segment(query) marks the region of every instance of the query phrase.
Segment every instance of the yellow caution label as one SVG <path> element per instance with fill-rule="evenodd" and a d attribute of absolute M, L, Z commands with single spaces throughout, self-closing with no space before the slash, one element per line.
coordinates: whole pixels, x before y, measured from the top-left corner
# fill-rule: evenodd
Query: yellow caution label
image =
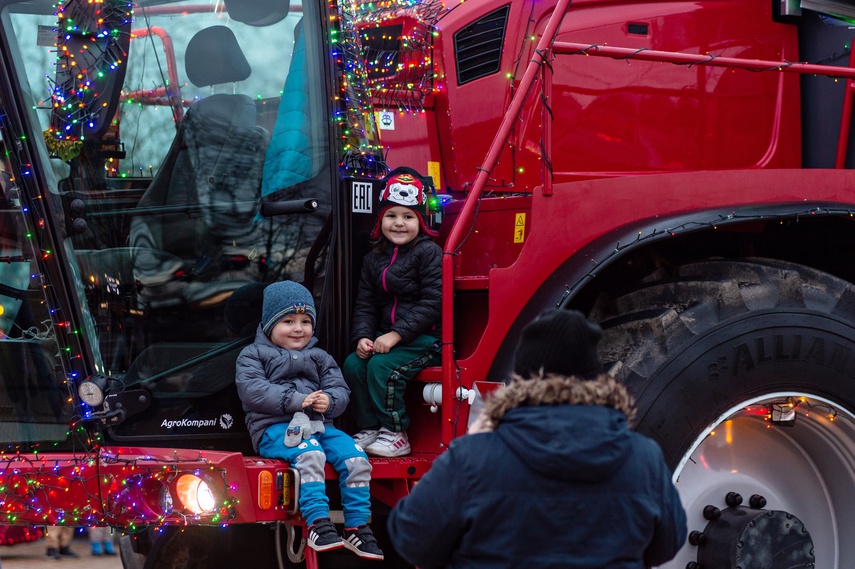
<path fill-rule="evenodd" d="M 428 161 L 427 168 L 427 172 L 429 176 L 433 179 L 434 185 L 438 192 L 442 190 L 443 186 L 442 185 L 440 173 L 441 171 L 440 167 L 440 163 L 435 161 Z"/>
<path fill-rule="evenodd" d="M 286 506 L 291 506 L 291 476 L 290 472 L 284 473 L 282 503 Z"/>
<path fill-rule="evenodd" d="M 524 242 L 525 238 L 525 225 L 526 213 L 517 213 L 515 216 L 515 221 L 514 234 L 513 243 L 520 243 Z"/>

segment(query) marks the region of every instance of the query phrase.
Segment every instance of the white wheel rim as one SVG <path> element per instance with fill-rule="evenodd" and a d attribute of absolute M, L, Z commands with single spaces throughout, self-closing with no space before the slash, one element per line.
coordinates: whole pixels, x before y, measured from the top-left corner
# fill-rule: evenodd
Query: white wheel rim
<path fill-rule="evenodd" d="M 725 509 L 724 497 L 729 492 L 736 492 L 743 496 L 743 505 L 747 505 L 750 495 L 759 494 L 767 500 L 765 509 L 789 512 L 801 520 L 813 540 L 816 569 L 842 569 L 855 566 L 855 542 L 850 536 L 855 535 L 855 493 L 851 490 L 855 476 L 855 417 L 831 401 L 805 393 L 775 393 L 746 401 L 724 414 L 699 437 L 675 471 L 674 478 L 687 514 L 689 531 L 703 531 L 708 521 L 701 515 L 706 504 Z M 765 406 L 789 399 L 797 401 L 795 425 L 791 427 L 772 425 L 766 418 Z M 685 569 L 688 562 L 697 560 L 697 547 L 687 543 L 673 560 L 661 567 L 669 569 Z M 827 417 L 832 411 L 837 415 L 832 421 Z"/>

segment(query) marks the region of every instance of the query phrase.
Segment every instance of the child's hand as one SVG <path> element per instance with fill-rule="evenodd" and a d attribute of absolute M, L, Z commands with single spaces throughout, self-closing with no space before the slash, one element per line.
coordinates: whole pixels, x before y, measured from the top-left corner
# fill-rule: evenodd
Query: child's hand
<path fill-rule="evenodd" d="M 312 394 L 306 395 L 301 406 L 302 409 L 312 406 L 316 398 L 318 392 L 313 392 Z"/>
<path fill-rule="evenodd" d="M 396 345 L 401 342 L 402 339 L 399 333 L 395 331 L 392 331 L 382 335 L 375 340 L 373 345 L 375 353 L 383 354 L 387 353 Z"/>
<path fill-rule="evenodd" d="M 329 409 L 330 405 L 330 400 L 329 396 L 321 391 L 316 391 L 318 392 L 313 393 L 314 397 L 312 404 L 312 409 L 319 413 L 325 413 Z"/>
<path fill-rule="evenodd" d="M 374 352 L 374 344 L 370 339 L 366 338 L 361 338 L 358 342 L 356 349 L 356 353 L 359 358 L 364 359 L 368 359 Z"/>
<path fill-rule="evenodd" d="M 314 391 L 309 393 L 303 401 L 303 409 L 310 407 L 314 409 L 315 404 L 318 400 L 318 394 L 324 394 L 319 391 Z"/>

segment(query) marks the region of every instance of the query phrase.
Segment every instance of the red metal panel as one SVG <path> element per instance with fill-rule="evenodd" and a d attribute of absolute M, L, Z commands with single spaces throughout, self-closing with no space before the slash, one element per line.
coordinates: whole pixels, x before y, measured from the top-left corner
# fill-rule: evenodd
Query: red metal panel
<path fill-rule="evenodd" d="M 560 56 L 551 61 L 553 90 L 548 101 L 555 116 L 551 158 L 558 180 L 576 179 L 605 173 L 755 167 L 798 167 L 801 161 L 798 77 L 638 61 L 603 61 L 598 58 Z M 584 42 L 757 59 L 798 61 L 796 27 L 773 22 L 769 1 L 738 1 L 613 3 L 592 0 L 574 2 L 563 21 L 557 40 L 568 42 Z M 524 36 L 529 18 L 537 22 L 538 38 L 551 12 L 543 2 L 523 7 L 522 3 L 513 5 L 501 72 L 458 87 L 453 71 L 447 72 L 449 113 L 436 116 L 442 137 L 453 140 L 452 154 L 443 165 L 480 164 L 491 142 L 487 133 L 495 133 L 508 106 L 511 85 L 519 81 L 522 69 L 517 62 L 529 62 L 533 42 Z M 491 174 L 490 187 L 523 192 L 540 183 L 541 114 L 531 104 L 539 99 L 533 96 L 522 109 L 512 137 Z M 480 3 L 458 8 L 441 21 L 438 51 L 447 70 L 453 68 L 453 33 L 497 5 Z M 453 189 L 464 189 L 473 182 L 477 172 L 461 172 L 459 177 L 449 175 Z"/>
<path fill-rule="evenodd" d="M 460 249 L 459 263 L 456 277 L 484 277 L 493 268 L 509 266 L 516 260 L 524 244 L 531 205 L 531 196 L 508 196 L 495 199 L 484 199 L 479 206 L 477 216 Z M 462 207 L 462 202 L 451 202 L 445 207 L 438 242 L 443 244 Z M 478 288 L 473 282 L 468 285 L 460 283 L 463 288 Z M 517 225 L 519 221 L 523 222 L 522 226 Z"/>
<path fill-rule="evenodd" d="M 509 267 L 490 271 L 490 334 L 484 337 L 471 357 L 458 362 L 463 384 L 469 386 L 473 380 L 484 379 L 504 339 L 519 316 L 525 304 L 571 254 L 581 251 L 594 240 L 618 228 L 647 220 L 655 225 L 659 219 L 663 232 L 668 226 L 667 218 L 688 212 L 709 210 L 711 219 L 761 204 L 803 203 L 806 211 L 817 204 L 839 204 L 844 210 L 851 206 L 851 189 L 855 184 L 855 172 L 848 170 L 797 170 L 746 170 L 675 173 L 593 180 L 555 185 L 555 195 L 547 198 L 536 192 L 532 206 L 532 228 L 517 262 Z M 582 259 L 593 263 L 602 259 Z"/>
<path fill-rule="evenodd" d="M 413 168 L 424 174 L 428 173 L 428 162 L 439 163 L 441 159 L 437 134 L 435 113 L 429 105 L 419 109 L 396 109 L 393 103 L 387 106 L 375 104 L 375 111 L 377 115 L 380 144 L 389 150 L 386 161 L 390 168 L 405 166 Z M 443 180 L 435 180 L 438 190 L 442 189 Z"/>

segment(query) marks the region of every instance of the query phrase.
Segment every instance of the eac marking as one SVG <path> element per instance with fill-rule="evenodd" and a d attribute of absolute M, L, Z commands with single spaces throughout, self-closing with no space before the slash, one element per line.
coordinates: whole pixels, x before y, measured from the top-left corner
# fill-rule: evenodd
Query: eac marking
<path fill-rule="evenodd" d="M 369 182 L 353 182 L 352 187 L 352 211 L 355 213 L 372 213 L 372 184 Z"/>

